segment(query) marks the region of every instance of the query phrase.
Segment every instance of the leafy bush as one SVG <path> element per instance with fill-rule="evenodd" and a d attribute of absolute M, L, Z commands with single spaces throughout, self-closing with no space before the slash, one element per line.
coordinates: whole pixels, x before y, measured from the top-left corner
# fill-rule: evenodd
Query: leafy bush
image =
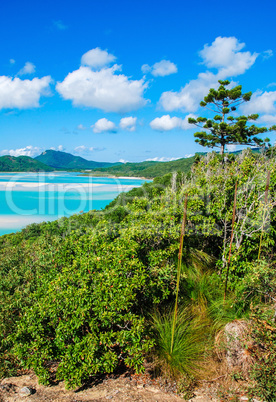
<path fill-rule="evenodd" d="M 14 338 L 16 354 L 25 367 L 34 369 L 43 383 L 47 383 L 50 375 L 46 363 L 52 360 L 61 360 L 57 372 L 57 377 L 64 380 L 69 387 L 80 386 L 83 380 L 96 373 L 111 372 L 122 363 L 139 371 L 143 366 L 143 353 L 148 351 L 152 343 L 146 336 L 144 319 L 137 314 L 139 307 L 139 295 L 143 290 L 147 276 L 144 267 L 137 257 L 137 246 L 134 242 L 126 244 L 118 238 L 110 245 L 107 253 L 105 240 L 97 237 L 82 237 L 72 236 L 65 241 L 59 254 L 54 260 L 52 269 L 41 277 L 39 289 L 32 294 L 32 307 L 26 308 Z"/>

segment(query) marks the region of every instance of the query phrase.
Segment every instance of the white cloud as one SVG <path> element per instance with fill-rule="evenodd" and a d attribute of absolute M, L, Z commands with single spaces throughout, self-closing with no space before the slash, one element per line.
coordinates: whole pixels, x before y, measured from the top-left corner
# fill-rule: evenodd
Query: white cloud
<path fill-rule="evenodd" d="M 195 117 L 194 115 L 190 114 L 183 119 L 176 117 L 170 117 L 170 115 L 164 115 L 160 118 L 156 118 L 150 122 L 150 126 L 153 130 L 162 131 L 169 131 L 175 129 L 180 129 L 184 130 L 191 129 L 192 127 L 188 122 L 188 118 L 191 117 Z"/>
<path fill-rule="evenodd" d="M 85 130 L 88 128 L 86 127 L 81 124 L 80 123 L 77 127 L 78 130 Z"/>
<path fill-rule="evenodd" d="M 267 114 L 260 116 L 260 118 L 258 120 L 259 123 L 263 123 L 267 125 L 275 125 L 276 123 L 276 114 L 274 115 Z"/>
<path fill-rule="evenodd" d="M 136 127 L 136 125 L 137 117 L 125 117 L 120 120 L 120 124 L 119 125 L 121 128 L 132 132 L 135 131 Z"/>
<path fill-rule="evenodd" d="M 149 64 L 144 64 L 141 69 L 143 73 L 146 73 L 151 72 L 152 75 L 156 77 L 159 76 L 165 76 L 177 73 L 177 66 L 172 62 L 168 60 L 160 60 L 162 61 L 156 63 L 152 66 L 147 65 Z"/>
<path fill-rule="evenodd" d="M 107 132 L 114 132 L 116 128 L 116 126 L 114 122 L 110 121 L 105 118 L 101 118 L 103 119 L 99 119 L 95 124 L 90 127 L 92 127 L 94 132 L 96 133 Z"/>
<path fill-rule="evenodd" d="M 36 68 L 34 64 L 30 62 L 26 62 L 24 66 L 18 73 L 18 75 L 24 75 L 33 74 L 35 72 Z"/>
<path fill-rule="evenodd" d="M 159 103 L 165 111 L 184 110 L 189 112 L 193 112 L 197 110 L 199 106 L 199 102 L 208 94 L 210 87 L 216 88 L 218 85 L 217 81 L 218 77 L 211 73 L 200 73 L 197 79 L 191 81 L 184 86 L 179 92 L 169 91 L 163 93 L 160 98 Z"/>
<path fill-rule="evenodd" d="M 122 159 L 119 160 L 120 163 L 124 163 L 124 164 L 129 162 L 129 161 Z"/>
<path fill-rule="evenodd" d="M 253 65 L 259 53 L 241 52 L 239 51 L 245 47 L 245 43 L 240 43 L 237 38 L 233 37 L 217 37 L 211 45 L 205 44 L 203 50 L 200 51 L 199 54 L 203 60 L 203 64 L 204 64 L 209 68 L 215 68 L 219 69 L 218 74 L 222 79 L 228 77 L 236 76 L 242 74 Z"/>
<path fill-rule="evenodd" d="M 11 58 L 9 61 L 11 65 L 12 63 L 12 65 L 15 64 L 15 60 Z"/>
<path fill-rule="evenodd" d="M 115 74 L 120 68 L 117 64 L 110 68 L 104 68 L 99 71 L 93 71 L 88 67 L 80 67 L 79 69 L 68 74 L 64 81 L 57 84 L 56 88 L 63 98 L 67 100 L 72 100 L 74 106 L 83 106 L 100 109 L 106 112 L 128 112 L 139 108 L 145 105 L 147 101 L 142 97 L 147 85 L 143 80 L 131 80 L 126 76 L 122 74 Z"/>
<path fill-rule="evenodd" d="M 83 145 L 79 146 L 78 146 L 74 148 L 74 152 L 78 154 L 84 154 L 95 151 L 95 150 L 99 150 L 97 148 L 91 147 L 87 147 Z"/>
<path fill-rule="evenodd" d="M 146 161 L 153 161 L 164 162 L 173 161 L 181 158 L 183 157 L 171 157 L 173 158 L 165 157 L 156 157 L 152 158 L 146 159 Z"/>
<path fill-rule="evenodd" d="M 210 45 L 206 44 L 199 54 L 203 60 L 203 64 L 210 68 L 217 68 L 217 74 L 207 71 L 198 75 L 197 79 L 192 80 L 183 87 L 179 92 L 169 91 L 162 93 L 159 103 L 166 111 L 180 110 L 184 110 L 188 112 L 192 112 L 197 110 L 199 106 L 199 102 L 207 95 L 210 87 L 217 88 L 219 79 L 224 79 L 228 77 L 233 77 L 242 74 L 253 65 L 258 55 L 257 53 L 243 52 L 239 51 L 246 45 L 244 43 L 240 43 L 235 37 L 219 37 Z"/>
<path fill-rule="evenodd" d="M 82 56 L 81 60 L 81 64 L 85 66 L 88 66 L 94 69 L 102 68 L 103 67 L 108 65 L 116 60 L 116 58 L 114 55 L 110 54 L 105 50 L 101 50 L 98 46 L 97 48 L 90 50 Z"/>
<path fill-rule="evenodd" d="M 57 146 L 59 147 L 50 147 L 51 150 L 59 151 L 63 152 L 61 151 L 65 151 L 65 147 L 62 145 Z"/>
<path fill-rule="evenodd" d="M 82 145 L 83 146 L 78 146 L 74 148 L 74 152 L 78 154 L 81 154 L 87 151 L 87 147 L 86 147 Z"/>
<path fill-rule="evenodd" d="M 141 71 L 145 74 L 146 74 L 150 72 L 152 68 L 152 66 L 151 68 L 148 64 L 144 64 L 143 66 L 142 64 Z"/>
<path fill-rule="evenodd" d="M 274 53 L 273 55 L 273 50 L 269 49 L 270 50 L 267 50 L 263 52 L 262 51 L 262 55 L 263 59 L 268 59 L 272 57 L 273 57 Z"/>
<path fill-rule="evenodd" d="M 39 103 L 40 97 L 44 95 L 46 96 L 50 94 L 49 85 L 51 81 L 51 77 L 47 76 L 40 78 L 34 78 L 31 80 L 22 80 L 17 77 L 13 79 L 10 77 L 4 76 L 0 76 L 0 109 L 23 109 L 35 107 L 39 107 Z"/>
<path fill-rule="evenodd" d="M 256 91 L 252 96 L 250 101 L 245 103 L 241 106 L 241 110 L 246 114 L 259 113 L 271 114 L 276 113 L 276 91 L 264 92 L 260 91 Z"/>
<path fill-rule="evenodd" d="M 38 147 L 35 147 L 30 145 L 23 148 L 16 149 L 4 150 L 1 151 L 1 155 L 8 155 L 17 157 L 18 156 L 27 156 L 32 157 L 36 156 L 40 154 L 42 150 Z"/>

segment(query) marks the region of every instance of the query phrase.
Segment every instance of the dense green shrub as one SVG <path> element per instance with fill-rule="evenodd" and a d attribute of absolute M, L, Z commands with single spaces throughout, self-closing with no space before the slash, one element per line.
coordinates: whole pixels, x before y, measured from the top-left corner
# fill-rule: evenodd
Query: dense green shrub
<path fill-rule="evenodd" d="M 39 289 L 32 294 L 32 307 L 28 306 L 21 321 L 14 339 L 16 354 L 25 367 L 33 368 L 43 382 L 47 383 L 49 376 L 46 363 L 52 360 L 61 360 L 57 373 L 57 378 L 65 379 L 67 386 L 80 386 L 83 380 L 96 373 L 111 372 L 122 363 L 139 371 L 143 366 L 143 353 L 147 352 L 152 344 L 145 332 L 144 318 L 138 315 L 139 307 L 139 294 L 143 292 L 147 276 L 145 268 L 137 258 L 137 244 L 133 242 L 127 244 L 120 239 L 115 239 L 106 250 L 106 239 L 95 236 L 71 236 L 65 242 L 58 256 L 54 257 L 53 266 L 41 279 Z"/>

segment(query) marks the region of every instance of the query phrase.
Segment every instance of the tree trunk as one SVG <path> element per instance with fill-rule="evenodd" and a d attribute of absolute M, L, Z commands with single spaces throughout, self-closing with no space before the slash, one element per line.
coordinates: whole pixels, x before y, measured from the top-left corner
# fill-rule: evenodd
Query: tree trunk
<path fill-rule="evenodd" d="M 220 153 L 220 155 L 223 155 L 224 154 L 224 150 L 225 146 L 224 144 L 221 144 Z"/>

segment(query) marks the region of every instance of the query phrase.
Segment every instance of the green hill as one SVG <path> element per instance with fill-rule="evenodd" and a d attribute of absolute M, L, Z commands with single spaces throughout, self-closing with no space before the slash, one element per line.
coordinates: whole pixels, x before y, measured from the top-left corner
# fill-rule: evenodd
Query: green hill
<path fill-rule="evenodd" d="M 35 158 L 38 161 L 55 168 L 69 170 L 96 169 L 101 168 L 110 167 L 115 165 L 115 163 L 101 162 L 89 161 L 81 157 L 72 155 L 72 154 L 64 152 L 51 150 L 47 150 Z"/>
<path fill-rule="evenodd" d="M 275 401 L 275 298 L 276 220 L 273 201 L 276 196 L 276 170 L 275 157 L 271 154 L 254 154 L 249 150 L 226 160 L 214 153 L 196 159 L 192 174 L 167 175 L 144 184 L 138 197 L 131 191 L 118 199 L 103 210 L 77 214 L 51 222 L 30 225 L 18 233 L 0 237 L 0 378 L 7 377 L 32 369 L 42 384 L 54 384 L 58 381 L 64 381 L 66 387 L 74 389 L 94 383 L 105 374 L 141 372 L 150 366 L 150 370 L 181 380 L 178 387 L 183 396 L 183 385 L 188 382 L 189 392 L 201 378 L 214 378 L 213 365 L 217 372 L 231 373 L 231 366 L 227 367 L 224 359 L 218 359 L 229 351 L 233 336 L 226 338 L 226 334 L 242 334 L 241 351 L 248 351 L 246 390 L 258 390 L 258 400 Z M 232 372 L 234 383 L 237 372 L 235 366 Z M 254 345 L 253 349 L 246 349 L 247 345 Z"/>
<path fill-rule="evenodd" d="M 49 171 L 53 171 L 54 169 L 39 161 L 27 156 L 20 156 L 16 157 L 8 155 L 0 157 L 0 172 L 26 172 Z"/>
<path fill-rule="evenodd" d="M 111 174 L 117 176 L 123 176 L 136 177 L 134 176 L 152 178 L 159 176 L 162 176 L 168 173 L 175 171 L 179 171 L 187 173 L 190 169 L 192 165 L 195 160 L 196 156 L 188 158 L 182 158 L 174 161 L 168 162 L 164 162 L 148 161 L 137 163 L 127 163 L 119 165 L 106 168 L 98 169 L 92 174 Z"/>

